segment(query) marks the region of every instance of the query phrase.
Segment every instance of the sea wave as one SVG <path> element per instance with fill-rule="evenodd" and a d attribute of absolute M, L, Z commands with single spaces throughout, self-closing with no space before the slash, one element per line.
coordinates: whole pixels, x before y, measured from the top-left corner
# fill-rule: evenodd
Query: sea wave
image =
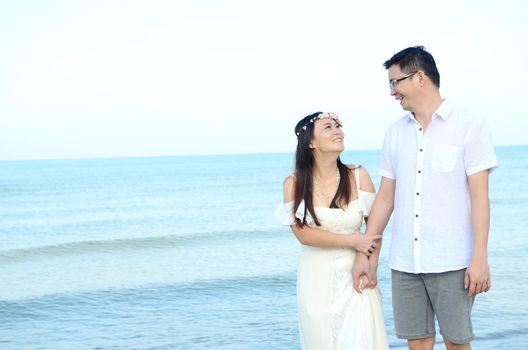
<path fill-rule="evenodd" d="M 172 234 L 160 236 L 127 238 L 100 240 L 92 240 L 68 242 L 56 244 L 22 248 L 0 251 L 0 264 L 5 263 L 21 262 L 32 259 L 95 253 L 113 253 L 117 251 L 146 250 L 144 249 L 171 249 L 177 247 L 198 243 L 203 244 L 213 244 L 223 242 L 226 240 L 252 238 L 250 239 L 272 237 L 277 235 L 277 231 L 255 230 L 250 231 L 244 230 L 233 230 L 231 231 L 224 231 L 206 232 L 182 234 Z"/>

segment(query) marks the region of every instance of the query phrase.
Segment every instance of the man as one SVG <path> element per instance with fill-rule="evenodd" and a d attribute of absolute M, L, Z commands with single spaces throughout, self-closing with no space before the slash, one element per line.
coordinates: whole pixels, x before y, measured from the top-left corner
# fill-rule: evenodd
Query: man
<path fill-rule="evenodd" d="M 488 176 L 497 164 L 489 130 L 484 120 L 452 105 L 450 101 L 442 98 L 439 91 L 440 77 L 433 56 L 420 45 L 402 50 L 384 63 L 388 73 L 391 94 L 408 114 L 389 127 L 386 134 L 378 170 L 382 177 L 379 190 L 368 220 L 367 235 L 382 234 L 394 209 L 390 255 L 394 317 L 397 337 L 408 340 L 409 349 L 433 349 L 435 338 L 435 315 L 447 349 L 471 349 L 470 342 L 474 337 L 471 324 L 471 310 L 475 295 L 489 290 L 491 286 L 487 255 L 490 210 L 488 194 Z M 360 283 L 366 277 L 370 286 L 375 285 L 379 252 L 378 248 L 369 259 L 363 254 L 357 254 L 353 270 L 354 286 L 360 292 Z"/>

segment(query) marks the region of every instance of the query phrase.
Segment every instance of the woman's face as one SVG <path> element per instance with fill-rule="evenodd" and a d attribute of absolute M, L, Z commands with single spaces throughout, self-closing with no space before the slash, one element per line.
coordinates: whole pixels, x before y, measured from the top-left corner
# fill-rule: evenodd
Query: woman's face
<path fill-rule="evenodd" d="M 338 119 L 330 116 L 323 116 L 322 118 L 315 121 L 314 124 L 314 131 L 311 146 L 313 149 L 323 153 L 330 152 L 342 152 L 344 149 L 344 134 L 341 127 L 341 124 Z"/>

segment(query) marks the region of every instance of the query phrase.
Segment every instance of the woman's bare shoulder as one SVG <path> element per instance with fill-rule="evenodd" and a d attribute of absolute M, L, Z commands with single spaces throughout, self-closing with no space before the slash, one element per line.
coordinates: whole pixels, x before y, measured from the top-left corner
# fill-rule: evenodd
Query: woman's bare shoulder
<path fill-rule="evenodd" d="M 295 184 L 296 179 L 294 175 L 288 175 L 284 180 L 283 184 L 284 200 L 286 202 L 293 200 L 293 199 Z"/>
<path fill-rule="evenodd" d="M 291 175 L 286 176 L 283 182 L 284 185 L 293 185 L 295 183 L 296 179 L 295 175 L 293 174 L 289 174 Z"/>
<path fill-rule="evenodd" d="M 294 174 L 289 174 L 291 175 L 286 176 L 283 182 L 283 187 L 285 192 L 290 192 L 291 194 L 295 186 L 296 180 L 296 178 Z"/>

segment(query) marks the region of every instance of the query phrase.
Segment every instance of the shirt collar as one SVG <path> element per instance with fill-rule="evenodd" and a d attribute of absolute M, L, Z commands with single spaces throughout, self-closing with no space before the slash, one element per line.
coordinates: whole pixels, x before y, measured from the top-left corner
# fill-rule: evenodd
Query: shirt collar
<path fill-rule="evenodd" d="M 442 103 L 438 108 L 433 115 L 438 115 L 441 119 L 446 120 L 451 114 L 451 112 L 453 108 L 453 106 L 450 100 L 446 99 L 444 99 Z"/>
<path fill-rule="evenodd" d="M 441 104 L 433 114 L 433 116 L 437 116 L 444 120 L 446 120 L 450 115 L 453 108 L 451 101 L 446 98 L 447 99 L 443 99 L 443 101 Z M 415 117 L 414 117 L 413 113 L 408 113 L 407 116 L 409 121 L 416 121 Z"/>

